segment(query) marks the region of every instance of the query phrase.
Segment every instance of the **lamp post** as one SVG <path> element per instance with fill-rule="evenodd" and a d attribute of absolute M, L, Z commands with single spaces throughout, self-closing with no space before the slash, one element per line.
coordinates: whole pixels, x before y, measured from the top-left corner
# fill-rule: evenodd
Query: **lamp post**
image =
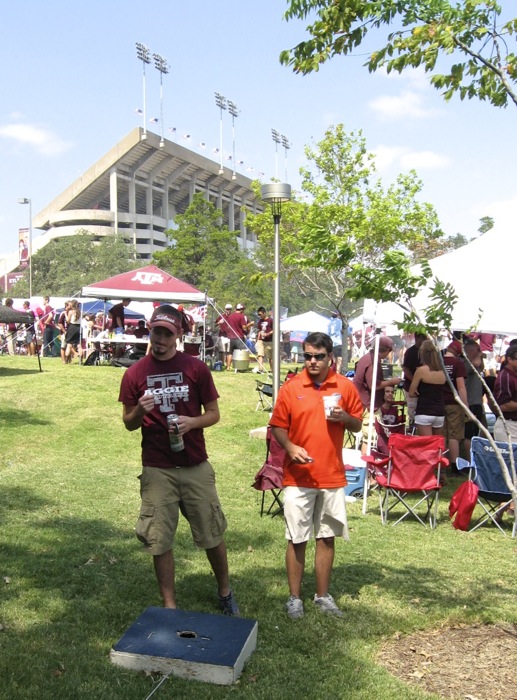
<path fill-rule="evenodd" d="M 226 110 L 227 106 L 227 100 L 224 96 L 219 93 L 215 92 L 215 96 L 216 104 L 220 110 L 220 165 L 219 174 L 224 174 L 223 161 L 223 119 L 222 115 L 224 110 Z"/>
<path fill-rule="evenodd" d="M 164 128 L 163 105 L 163 75 L 169 73 L 169 67 L 166 59 L 159 55 L 154 52 L 153 57 L 156 69 L 160 72 L 160 109 L 161 131 L 161 136 L 160 147 L 163 148 L 164 144 Z"/>
<path fill-rule="evenodd" d="M 291 185 L 283 183 L 275 183 L 261 186 L 261 197 L 263 201 L 270 204 L 274 223 L 274 292 L 273 315 L 273 405 L 275 404 L 280 385 L 280 245 L 279 228 L 281 217 L 281 212 L 282 204 L 291 200 Z"/>
<path fill-rule="evenodd" d="M 143 71 L 143 125 L 144 123 L 143 132 L 143 138 L 145 139 L 147 134 L 146 119 L 146 89 L 145 68 L 146 64 L 150 64 L 151 60 L 149 48 L 140 42 L 136 42 L 137 58 L 142 61 Z"/>
<path fill-rule="evenodd" d="M 19 198 L 17 203 L 24 204 L 29 204 L 29 244 L 28 248 L 29 262 L 29 299 L 33 298 L 32 297 L 32 203 L 30 198 Z"/>
<path fill-rule="evenodd" d="M 232 117 L 232 132 L 233 154 L 233 169 L 232 180 L 236 180 L 236 175 L 235 166 L 236 162 L 235 145 L 235 119 L 239 114 L 239 110 L 236 104 L 228 99 L 228 110 Z"/>

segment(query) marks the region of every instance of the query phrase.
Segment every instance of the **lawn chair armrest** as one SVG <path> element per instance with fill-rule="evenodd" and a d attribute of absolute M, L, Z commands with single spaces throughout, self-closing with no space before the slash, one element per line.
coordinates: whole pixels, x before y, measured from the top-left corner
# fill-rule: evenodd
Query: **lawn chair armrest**
<path fill-rule="evenodd" d="M 364 455 L 360 458 L 364 461 L 368 463 L 367 464 L 375 466 L 380 467 L 387 465 L 389 461 L 389 457 L 386 457 L 382 459 L 378 459 L 372 455 Z"/>
<path fill-rule="evenodd" d="M 456 467 L 459 471 L 472 468 L 472 466 L 469 461 L 459 456 L 456 460 Z"/>

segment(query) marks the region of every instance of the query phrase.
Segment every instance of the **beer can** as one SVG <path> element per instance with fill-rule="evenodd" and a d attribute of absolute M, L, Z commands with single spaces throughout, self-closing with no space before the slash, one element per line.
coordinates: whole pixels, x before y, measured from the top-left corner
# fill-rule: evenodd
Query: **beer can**
<path fill-rule="evenodd" d="M 179 418 L 177 414 L 169 414 L 167 417 L 167 423 L 169 431 L 169 438 L 171 451 L 176 452 L 182 451 L 184 448 L 184 444 L 183 437 L 178 434 L 179 428 Z"/>

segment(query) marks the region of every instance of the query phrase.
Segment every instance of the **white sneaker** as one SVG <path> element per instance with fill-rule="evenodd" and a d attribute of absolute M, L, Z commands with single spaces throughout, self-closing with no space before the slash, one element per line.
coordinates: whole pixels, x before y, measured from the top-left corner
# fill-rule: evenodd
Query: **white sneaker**
<path fill-rule="evenodd" d="M 301 599 L 291 594 L 286 604 L 287 614 L 292 619 L 298 619 L 303 617 L 304 615 L 303 603 Z"/>
<path fill-rule="evenodd" d="M 343 612 L 339 609 L 332 596 L 328 592 L 326 595 L 320 597 L 315 594 L 314 598 L 314 602 L 321 612 L 322 612 L 334 615 L 337 617 L 343 617 Z"/>

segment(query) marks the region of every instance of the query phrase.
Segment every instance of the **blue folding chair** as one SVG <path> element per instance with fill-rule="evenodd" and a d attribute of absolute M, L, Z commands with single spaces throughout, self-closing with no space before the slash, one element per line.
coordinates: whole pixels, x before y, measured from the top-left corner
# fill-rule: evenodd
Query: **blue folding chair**
<path fill-rule="evenodd" d="M 506 533 L 501 525 L 501 516 L 507 508 L 507 504 L 513 497 L 504 479 L 496 453 L 487 438 L 473 437 L 471 443 L 471 453 L 470 462 L 461 458 L 457 459 L 457 470 L 469 469 L 469 480 L 473 481 L 479 488 L 477 503 L 483 511 L 482 515 L 476 519 L 469 529 L 470 533 L 487 523 L 493 523 L 505 536 Z M 496 442 L 497 446 L 500 450 L 506 464 L 510 469 L 510 447 L 508 443 Z M 516 537 L 517 527 L 517 521 L 514 513 L 514 520 L 512 530 L 512 537 Z M 514 459 L 514 464 L 517 464 L 517 444 L 512 444 Z"/>

